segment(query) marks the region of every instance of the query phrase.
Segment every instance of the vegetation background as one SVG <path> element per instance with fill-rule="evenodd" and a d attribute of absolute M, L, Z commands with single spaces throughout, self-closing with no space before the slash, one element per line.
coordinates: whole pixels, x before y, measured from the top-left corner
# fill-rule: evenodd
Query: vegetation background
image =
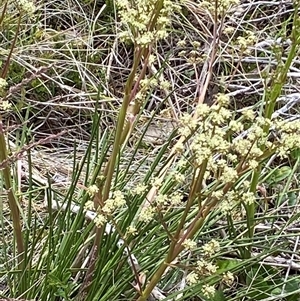
<path fill-rule="evenodd" d="M 1 224 L 0 265 L 0 300 L 119 300 L 284 300 L 291 301 L 300 299 L 299 254 L 299 168 L 300 154 L 299 89 L 300 65 L 299 54 L 300 34 L 299 1 L 201 0 L 69 0 L 61 1 L 1 0 L 0 5 L 0 220 Z"/>

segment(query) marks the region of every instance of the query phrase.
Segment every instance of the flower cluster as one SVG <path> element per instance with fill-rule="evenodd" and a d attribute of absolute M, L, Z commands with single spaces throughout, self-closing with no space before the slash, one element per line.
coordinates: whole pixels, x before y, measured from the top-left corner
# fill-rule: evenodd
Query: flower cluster
<path fill-rule="evenodd" d="M 218 3 L 217 11 L 219 15 L 223 15 L 233 6 L 234 6 L 238 5 L 240 1 L 238 0 L 219 0 Z M 215 9 L 216 9 L 214 1 L 205 1 L 205 0 L 201 2 L 201 6 L 209 11 L 212 15 L 215 13 Z"/>
<path fill-rule="evenodd" d="M 113 193 L 113 197 L 106 200 L 102 210 L 106 215 L 111 215 L 119 208 L 120 208 L 127 204 L 126 203 L 125 197 L 121 191 L 116 191 Z"/>
<path fill-rule="evenodd" d="M 214 295 L 216 290 L 215 291 L 215 287 L 211 285 L 203 285 L 202 290 L 203 295 L 206 297 L 210 297 Z"/>
<path fill-rule="evenodd" d="M 147 94 L 149 91 L 151 89 L 158 86 L 158 82 L 156 78 L 147 78 L 147 77 L 141 80 L 140 81 L 139 90 L 136 94 L 132 103 L 133 105 L 136 103 L 140 103 L 138 104 L 144 103 L 144 101 L 147 96 Z"/>
<path fill-rule="evenodd" d="M 186 113 L 182 115 L 180 119 L 181 125 L 181 126 L 179 129 L 179 134 L 183 135 L 183 136 L 187 137 L 191 134 L 193 130 L 195 130 L 197 125 L 197 121 L 193 119 L 193 117 L 189 114 Z"/>
<path fill-rule="evenodd" d="M 150 206 L 145 206 L 141 211 L 139 215 L 139 221 L 146 223 L 149 223 L 154 217 L 156 210 L 154 206 L 148 205 Z"/>
<path fill-rule="evenodd" d="M 125 237 L 134 236 L 136 236 L 138 233 L 137 229 L 135 227 L 131 226 L 127 227 L 125 235 Z"/>
<path fill-rule="evenodd" d="M 23 12 L 30 17 L 32 17 L 34 14 L 36 10 L 36 7 L 33 1 L 27 0 L 18 0 L 17 3 L 22 12 Z"/>
<path fill-rule="evenodd" d="M 242 184 L 238 184 L 241 175 L 248 170 L 256 170 L 263 160 L 273 154 L 277 154 L 281 157 L 287 157 L 292 150 L 296 149 L 300 149 L 300 121 L 294 121 L 270 119 L 258 116 L 250 109 L 244 110 L 237 118 L 229 108 L 229 99 L 227 95 L 222 94 L 218 94 L 213 105 L 202 104 L 198 105 L 196 113 L 197 118 L 184 114 L 180 120 L 180 124 L 179 133 L 186 138 L 186 142 L 181 144 L 178 153 L 183 153 L 187 150 L 192 151 L 191 160 L 196 171 L 196 176 L 202 172 L 204 181 L 219 183 L 218 189 L 210 192 L 209 199 L 220 200 L 219 205 L 223 213 L 232 214 L 235 209 L 242 208 L 241 204 L 246 206 L 252 204 L 256 201 L 256 194 L 250 191 L 250 183 L 244 179 Z M 223 188 L 227 183 L 232 187 L 238 185 L 238 190 L 234 191 L 230 190 L 224 193 Z M 243 217 L 240 213 L 236 218 Z"/>
<path fill-rule="evenodd" d="M 96 210 L 96 216 L 94 219 L 94 223 L 95 223 L 97 227 L 101 227 L 107 222 L 109 217 L 114 215 L 118 210 L 126 205 L 126 202 L 124 194 L 120 191 L 114 191 L 112 197 L 106 200 L 104 204 L 104 206 L 99 206 Z M 98 191 L 98 187 L 95 185 L 93 185 L 88 188 L 88 193 L 90 196 L 94 196 Z M 87 201 L 84 207 L 85 210 L 91 210 L 91 211 L 95 210 L 94 202 L 92 201 Z"/>
<path fill-rule="evenodd" d="M 249 54 L 249 47 L 254 45 L 257 41 L 257 37 L 255 35 L 252 31 L 246 31 L 245 34 L 247 35 L 238 37 L 236 41 L 238 46 L 240 50 L 246 54 Z"/>
<path fill-rule="evenodd" d="M 197 247 L 197 243 L 194 241 L 190 239 L 186 239 L 183 243 L 184 244 L 182 244 L 185 249 L 188 250 L 192 250 L 196 248 Z"/>
<path fill-rule="evenodd" d="M 6 88 L 8 84 L 6 80 L 2 78 L 0 78 L 0 91 L 2 91 Z"/>
<path fill-rule="evenodd" d="M 213 239 L 202 246 L 202 253 L 203 257 L 195 263 L 196 265 L 191 273 L 188 274 L 186 280 L 189 285 L 197 284 L 201 280 L 206 277 L 216 274 L 218 268 L 216 264 L 211 260 L 211 257 L 216 254 L 220 250 L 220 246 L 218 242 L 214 239 Z M 202 292 L 204 296 L 209 297 L 213 296 L 215 293 L 215 287 L 207 284 L 202 286 Z M 190 246 L 194 246 L 192 241 L 186 240 L 186 248 L 191 250 Z"/>
<path fill-rule="evenodd" d="M 234 276 L 231 272 L 227 272 L 225 273 L 224 274 L 222 280 L 223 283 L 229 286 L 231 286 L 234 281 Z"/>
<path fill-rule="evenodd" d="M 93 185 L 89 186 L 87 190 L 88 194 L 92 197 L 99 191 L 99 189 L 96 185 Z"/>
<path fill-rule="evenodd" d="M 139 214 L 139 221 L 146 223 L 148 223 L 152 220 L 154 219 L 155 214 L 157 211 L 162 212 L 167 212 L 173 208 L 180 206 L 182 203 L 183 196 L 180 192 L 176 192 L 169 194 L 163 194 L 159 192 L 158 192 L 154 199 L 153 203 L 143 207 L 140 213 Z"/>
<path fill-rule="evenodd" d="M 180 7 L 174 1 L 168 0 L 160 1 L 163 7 L 159 8 L 157 4 L 158 0 L 135 0 L 131 1 L 127 0 L 118 0 L 117 3 L 121 23 L 128 29 L 120 34 L 120 38 L 124 40 L 130 40 L 139 45 L 146 46 L 157 40 L 166 38 L 168 34 L 166 29 L 171 22 L 171 14 L 175 11 L 179 11 Z"/>
<path fill-rule="evenodd" d="M 138 195 L 142 195 L 147 189 L 147 185 L 143 184 L 138 184 L 133 190 L 133 194 Z"/>
<path fill-rule="evenodd" d="M 244 217 L 246 213 L 243 205 L 249 205 L 253 204 L 256 200 L 256 195 L 252 192 L 250 190 L 250 184 L 248 181 L 244 181 L 242 185 L 239 186 L 235 189 L 233 189 L 229 191 L 225 194 L 223 195 L 222 200 L 219 204 L 222 213 L 226 214 L 230 214 L 234 221 L 235 220 L 240 220 Z"/>
<path fill-rule="evenodd" d="M 186 280 L 189 285 L 193 285 L 203 281 L 207 277 L 217 274 L 218 267 L 212 258 L 212 256 L 216 255 L 220 250 L 220 245 L 218 241 L 214 239 L 213 239 L 202 246 L 202 258 L 198 260 L 193 268 L 193 271 L 187 275 Z M 211 297 L 214 295 L 216 290 L 214 285 L 204 284 L 202 287 L 202 294 L 206 297 Z M 228 286 L 232 285 L 234 278 L 233 274 L 230 272 L 225 272 L 220 279 L 220 282 Z M 184 243 L 184 247 L 191 250 L 195 248 L 196 244 L 190 240 L 186 240 Z"/>
<path fill-rule="evenodd" d="M 220 246 L 219 242 L 214 239 L 211 240 L 211 241 L 203 245 L 202 250 L 203 248 L 203 252 L 206 257 L 210 257 L 214 255 L 216 253 L 220 251 Z"/>
<path fill-rule="evenodd" d="M 0 96 L 4 94 L 5 90 L 6 89 L 8 85 L 7 81 L 3 78 L 0 78 Z M 7 101 L 2 101 L 1 106 L 2 109 L 4 110 L 8 110 L 10 108 L 11 104 Z"/>
<path fill-rule="evenodd" d="M 285 158 L 289 155 L 292 150 L 300 148 L 300 141 L 299 137 L 300 131 L 300 121 L 298 120 L 291 121 L 283 120 L 275 120 L 273 124 L 274 128 L 275 136 L 277 135 L 277 137 L 275 137 L 273 142 L 268 144 L 269 148 L 275 149 L 276 152 L 280 157 Z"/>
<path fill-rule="evenodd" d="M 207 261 L 203 259 L 197 261 L 196 271 L 198 272 L 199 276 L 209 276 L 215 274 L 217 270 L 217 266 L 213 263 L 209 261 Z"/>
<path fill-rule="evenodd" d="M 2 101 L 0 104 L 0 109 L 4 111 L 6 111 L 11 110 L 9 109 L 13 106 L 12 105 L 9 101 L 4 100 L 6 101 Z"/>

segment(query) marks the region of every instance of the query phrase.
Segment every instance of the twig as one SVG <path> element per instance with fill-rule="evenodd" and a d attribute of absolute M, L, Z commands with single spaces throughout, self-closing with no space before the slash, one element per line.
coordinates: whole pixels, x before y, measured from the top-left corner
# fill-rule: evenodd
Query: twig
<path fill-rule="evenodd" d="M 18 151 L 8 158 L 0 163 L 0 170 L 3 169 L 14 162 L 21 158 L 22 154 L 25 153 L 36 146 L 41 145 L 47 143 L 52 140 L 67 133 L 69 131 L 65 130 L 57 134 L 50 135 L 47 137 L 43 139 L 41 139 L 28 145 L 24 146 Z"/>

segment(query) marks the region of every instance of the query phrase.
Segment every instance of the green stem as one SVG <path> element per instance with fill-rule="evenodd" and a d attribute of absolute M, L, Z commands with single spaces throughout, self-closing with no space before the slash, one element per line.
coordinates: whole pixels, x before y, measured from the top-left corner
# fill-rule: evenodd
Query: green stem
<path fill-rule="evenodd" d="M 142 294 L 137 300 L 138 301 L 146 301 L 149 296 L 156 285 L 161 279 L 162 276 L 166 269 L 171 263 L 180 253 L 183 249 L 182 243 L 180 243 L 172 242 L 170 246 L 169 251 L 164 262 L 162 263 L 161 264 L 149 282 L 149 283 L 145 289 Z M 187 233 L 186 238 L 192 238 L 194 235 L 200 228 L 202 226 L 206 216 L 201 216 L 203 211 L 199 212 L 195 218 L 193 224 L 192 229 Z"/>
<path fill-rule="evenodd" d="M 300 23 L 298 15 L 298 8 L 296 6 L 294 16 L 293 27 L 291 35 L 292 44 L 286 61 L 283 67 L 279 66 L 279 70 L 277 70 L 275 79 L 271 90 L 268 96 L 268 100 L 267 101 L 268 105 L 266 108 L 266 113 L 265 117 L 270 119 L 273 114 L 277 98 L 281 95 L 282 88 L 286 81 L 287 74 L 289 70 L 293 60 L 297 54 L 298 48 L 300 41 L 299 34 L 300 36 Z"/>
<path fill-rule="evenodd" d="M 118 155 L 122 145 L 122 136 L 124 129 L 125 120 L 128 106 L 131 100 L 131 94 L 135 75 L 141 59 L 143 49 L 136 49 L 134 57 L 134 63 L 129 76 L 126 83 L 125 89 L 125 93 L 120 111 L 119 112 L 115 137 L 111 156 L 108 162 L 108 165 L 105 171 L 105 177 L 106 177 L 102 196 L 102 187 L 99 187 L 98 197 L 101 199 L 101 203 L 105 202 L 109 198 L 109 194 L 110 190 L 116 162 Z M 96 233 L 94 241 L 93 250 L 96 251 L 99 249 L 103 232 L 103 228 L 96 228 Z M 96 265 L 96 258 L 93 263 L 89 269 L 86 275 L 86 280 L 90 280 L 93 276 Z"/>
<path fill-rule="evenodd" d="M 22 232 L 21 227 L 21 221 L 19 211 L 18 203 L 14 194 L 11 178 L 11 173 L 10 169 L 8 165 L 6 165 L 3 170 L 3 173 L 5 185 L 8 195 L 8 202 L 13 223 L 14 232 L 17 244 L 19 268 L 22 272 L 24 264 L 23 258 L 24 260 L 24 244 Z M 3 124 L 0 119 L 0 163 L 8 159 L 6 143 L 4 133 Z"/>
<path fill-rule="evenodd" d="M 214 198 L 208 207 L 202 207 L 197 214 L 193 221 L 188 228 L 186 232 L 180 240 L 181 241 L 173 241 L 170 246 L 168 253 L 165 260 L 159 267 L 149 282 L 149 283 L 145 289 L 142 294 L 136 301 L 146 301 L 149 296 L 156 285 L 160 280 L 164 272 L 169 265 L 180 253 L 184 248 L 182 245 L 183 241 L 187 239 L 192 239 L 193 237 L 199 230 L 202 226 L 204 221 L 205 221 L 206 217 L 216 205 L 219 201 L 218 199 Z M 230 188 L 233 185 L 229 183 L 223 189 L 224 193 L 227 193 Z"/>
<path fill-rule="evenodd" d="M 187 204 L 186 203 L 185 209 L 181 217 L 181 219 L 175 235 L 174 237 L 177 242 L 181 233 L 183 228 L 186 221 L 186 219 L 196 197 L 197 197 L 197 193 L 200 193 L 202 188 L 202 183 L 205 172 L 207 165 L 207 161 L 205 161 L 202 165 L 199 174 L 196 179 L 194 178 L 192 183 L 190 193 Z M 195 172 L 196 174 L 196 169 Z"/>
<path fill-rule="evenodd" d="M 118 117 L 116 133 L 113 147 L 112 154 L 108 163 L 108 167 L 105 184 L 103 193 L 103 197 L 104 201 L 108 199 L 112 180 L 114 172 L 115 165 L 118 154 L 121 147 L 121 142 L 124 125 L 126 116 L 127 108 L 131 100 L 131 91 L 133 84 L 136 72 L 140 62 L 142 53 L 142 49 L 137 49 L 135 54 L 133 68 L 132 66 L 131 72 L 126 83 L 125 89 L 125 93 L 120 111 Z"/>
<path fill-rule="evenodd" d="M 298 14 L 298 5 L 295 8 L 294 16 L 293 27 L 291 35 L 292 44 L 286 61 L 283 67 L 279 66 L 276 72 L 275 78 L 270 91 L 267 95 L 267 103 L 265 111 L 265 118 L 271 119 L 273 113 L 275 108 L 276 101 L 281 94 L 282 88 L 286 81 L 287 74 L 294 58 L 296 56 L 300 42 L 299 33 L 300 35 L 300 24 Z M 255 211 L 255 203 L 246 206 L 247 216 L 248 236 L 251 240 L 254 234 L 255 218 L 254 219 Z M 256 194 L 256 191 L 259 180 L 261 169 L 261 164 L 257 170 L 253 172 L 251 183 L 250 191 Z M 245 252 L 246 259 L 251 256 L 251 245 Z M 266 124 L 264 128 L 264 133 L 267 134 L 269 133 L 270 125 Z M 265 151 L 265 146 L 262 146 L 260 150 Z"/>
<path fill-rule="evenodd" d="M 137 300 L 138 301 L 146 301 L 156 285 L 160 280 L 162 276 L 166 269 L 169 265 L 176 257 L 173 251 L 174 251 L 175 244 L 171 244 L 172 247 L 170 247 L 168 253 L 164 262 L 160 264 L 160 266 L 151 279 L 149 283 L 141 295 Z"/>
<path fill-rule="evenodd" d="M 255 204 L 253 203 L 246 206 L 247 217 L 248 237 L 249 239 L 253 239 L 254 234 L 255 220 L 254 216 L 255 214 Z M 257 170 L 253 172 L 252 177 L 250 189 L 250 192 L 255 193 L 256 193 L 256 190 L 260 176 L 261 166 L 259 166 Z M 252 244 L 248 244 L 250 245 L 246 247 L 245 252 L 243 256 L 245 258 L 250 258 L 251 254 Z"/>
<path fill-rule="evenodd" d="M 4 65 L 3 69 L 1 73 L 1 78 L 5 78 L 7 74 L 9 66 L 9 65 L 13 51 L 14 50 L 18 35 L 20 29 L 21 19 L 21 14 L 18 19 L 18 22 L 16 32 L 14 38 L 14 39 L 10 48 L 10 52 L 9 53 L 6 61 Z"/>

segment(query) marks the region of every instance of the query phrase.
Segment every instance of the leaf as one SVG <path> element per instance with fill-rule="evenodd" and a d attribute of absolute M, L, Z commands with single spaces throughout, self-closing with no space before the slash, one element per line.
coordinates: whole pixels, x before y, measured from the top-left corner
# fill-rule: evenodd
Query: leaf
<path fill-rule="evenodd" d="M 226 299 L 223 291 L 219 290 L 218 289 L 215 293 L 214 297 L 210 300 L 217 301 L 225 301 Z"/>
<path fill-rule="evenodd" d="M 276 276 L 279 274 L 276 268 L 266 266 L 262 269 L 259 265 L 255 265 L 247 274 L 246 283 L 249 288 L 247 295 L 251 300 L 259 300 L 267 298 L 274 294 L 277 295 L 278 291 L 278 285 L 283 282 L 281 278 Z M 265 279 L 273 279 L 269 281 Z"/>
<path fill-rule="evenodd" d="M 223 260 L 217 260 L 217 264 L 219 267 L 218 272 L 220 273 L 228 271 L 233 269 L 241 265 L 241 264 L 238 260 L 230 259 L 227 259 Z"/>
<path fill-rule="evenodd" d="M 274 170 L 274 171 L 271 176 L 269 180 L 270 184 L 276 184 L 280 182 L 288 177 L 289 177 L 292 172 L 292 169 L 288 166 L 284 166 Z"/>
<path fill-rule="evenodd" d="M 288 205 L 291 206 L 295 206 L 297 202 L 297 194 L 296 196 L 295 192 L 290 192 L 286 195 L 288 195 Z"/>
<path fill-rule="evenodd" d="M 297 277 L 295 277 L 293 278 L 289 281 L 286 283 L 285 288 L 285 292 L 289 293 L 296 292 L 297 292 L 297 295 L 299 295 L 299 278 Z M 296 298 L 297 300 L 299 299 L 297 298 Z"/>
<path fill-rule="evenodd" d="M 300 149 L 298 148 L 294 150 L 291 152 L 291 157 L 296 160 L 296 159 L 300 158 Z"/>

